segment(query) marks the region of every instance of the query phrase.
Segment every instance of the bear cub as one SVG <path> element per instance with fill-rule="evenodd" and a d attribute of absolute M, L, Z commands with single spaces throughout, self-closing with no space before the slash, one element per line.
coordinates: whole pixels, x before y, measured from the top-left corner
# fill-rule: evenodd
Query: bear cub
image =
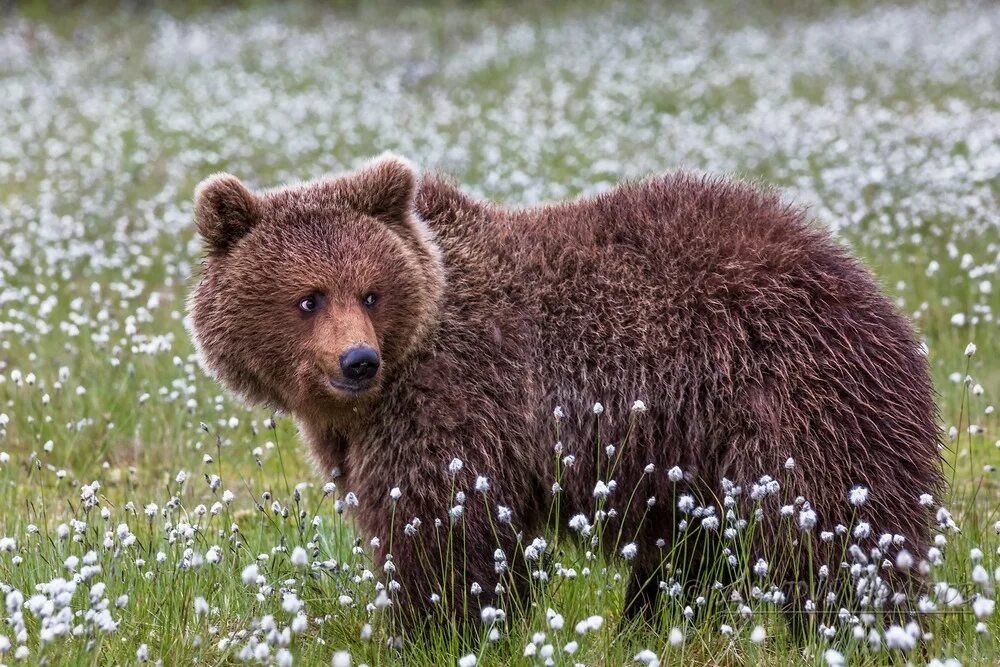
<path fill-rule="evenodd" d="M 632 573 L 625 612 L 649 612 L 666 577 L 685 585 L 717 565 L 726 540 L 749 539 L 755 557 L 764 557 L 789 609 L 824 600 L 817 568 L 828 567 L 834 580 L 864 580 L 870 607 L 890 607 L 919 575 L 909 569 L 869 567 L 906 551 L 919 560 L 928 547 L 929 510 L 918 497 L 940 492 L 939 435 L 926 362 L 913 332 L 862 265 L 804 214 L 772 192 L 729 180 L 681 174 L 657 176 L 578 201 L 511 210 L 470 198 L 444 178 L 419 173 L 406 161 L 390 154 L 345 175 L 255 193 L 230 174 L 214 175 L 196 189 L 195 220 L 205 248 L 204 266 L 189 303 L 189 324 L 205 369 L 244 400 L 293 414 L 323 476 L 361 501 L 352 511 L 363 535 L 378 538 L 377 555 L 395 608 L 410 625 L 441 611 L 463 620 L 526 590 L 559 535 L 572 534 L 628 558 Z M 681 563 L 671 549 L 681 541 L 689 551 Z M 863 559 L 864 568 L 840 568 Z"/>

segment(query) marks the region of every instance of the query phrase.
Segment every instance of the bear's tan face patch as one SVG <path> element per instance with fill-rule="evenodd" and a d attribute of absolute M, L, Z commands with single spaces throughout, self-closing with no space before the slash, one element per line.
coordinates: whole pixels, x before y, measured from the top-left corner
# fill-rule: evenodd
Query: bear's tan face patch
<path fill-rule="evenodd" d="M 381 378 L 381 358 L 380 347 L 373 320 L 373 310 L 378 304 L 377 298 L 369 306 L 364 298 L 358 299 L 323 296 L 317 300 L 317 309 L 304 317 L 312 320 L 312 330 L 309 339 L 316 367 L 325 378 L 326 390 L 349 398 L 356 397 L 376 388 Z M 365 369 L 365 373 L 353 372 L 358 364 L 352 365 L 352 358 L 366 354 L 369 360 L 361 363 Z"/>

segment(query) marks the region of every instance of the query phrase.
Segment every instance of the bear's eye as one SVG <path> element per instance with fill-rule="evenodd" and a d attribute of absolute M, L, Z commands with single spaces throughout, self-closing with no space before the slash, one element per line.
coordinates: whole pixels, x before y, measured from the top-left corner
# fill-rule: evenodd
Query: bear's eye
<path fill-rule="evenodd" d="M 366 293 L 362 298 L 362 302 L 365 307 L 370 308 L 374 306 L 378 299 L 378 295 L 374 293 Z"/>
<path fill-rule="evenodd" d="M 309 314 L 315 312 L 319 306 L 319 296 L 314 294 L 302 298 L 298 303 L 298 307 L 301 312 Z"/>

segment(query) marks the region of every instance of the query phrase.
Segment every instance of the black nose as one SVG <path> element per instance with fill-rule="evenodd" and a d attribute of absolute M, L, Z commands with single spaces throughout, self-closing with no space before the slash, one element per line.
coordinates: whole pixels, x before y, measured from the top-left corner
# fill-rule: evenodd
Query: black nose
<path fill-rule="evenodd" d="M 380 363 L 379 355 L 377 351 L 369 347 L 357 347 L 349 350 L 342 355 L 340 360 L 342 373 L 346 379 L 353 381 L 371 380 L 376 374 Z"/>

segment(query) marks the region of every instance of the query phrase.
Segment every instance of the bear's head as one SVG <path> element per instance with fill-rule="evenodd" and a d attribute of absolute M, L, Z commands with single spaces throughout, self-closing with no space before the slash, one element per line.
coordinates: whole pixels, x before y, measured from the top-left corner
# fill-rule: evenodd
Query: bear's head
<path fill-rule="evenodd" d="M 418 175 L 404 159 L 386 155 L 347 175 L 256 193 L 232 176 L 218 173 L 199 185 L 195 194 L 195 220 L 206 254 L 202 275 L 188 302 L 188 322 L 204 368 L 223 384 L 249 402 L 300 413 L 320 413 L 340 409 L 352 410 L 363 402 L 373 400 L 392 373 L 415 350 L 435 325 L 444 281 L 441 257 L 429 230 L 412 211 Z"/>

